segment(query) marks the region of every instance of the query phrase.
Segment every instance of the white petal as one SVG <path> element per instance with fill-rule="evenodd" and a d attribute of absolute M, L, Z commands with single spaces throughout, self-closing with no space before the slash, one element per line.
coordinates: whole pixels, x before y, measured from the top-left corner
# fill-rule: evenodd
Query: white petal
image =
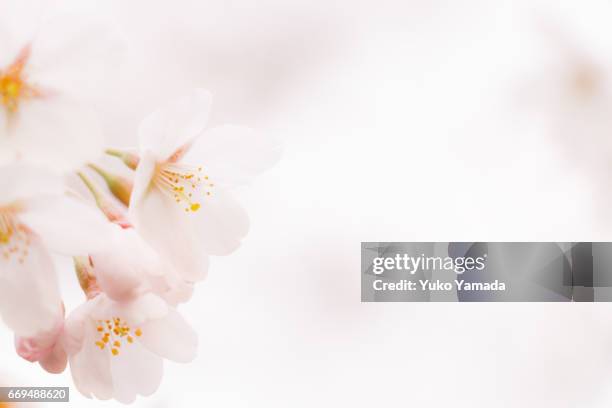
<path fill-rule="evenodd" d="M 0 150 L 7 150 L 15 153 L 23 162 L 47 167 L 54 170 L 61 171 L 71 170 L 99 156 L 103 147 L 103 141 L 100 122 L 94 112 L 76 101 L 68 97 L 54 94 L 40 98 L 36 98 L 22 102 L 14 116 L 8 124 L 9 128 L 0 130 Z"/>
<path fill-rule="evenodd" d="M 137 229 L 143 238 L 186 280 L 193 282 L 205 278 L 208 266 L 208 260 L 205 252 L 199 245 L 199 240 L 194 235 L 194 214 L 186 214 L 183 208 L 154 187 L 149 190 L 145 197 L 131 208 L 131 214 Z"/>
<path fill-rule="evenodd" d="M 60 340 L 63 347 L 69 355 L 74 355 L 82 349 L 85 341 L 85 336 L 86 322 L 89 322 L 90 317 L 89 315 L 97 300 L 97 298 L 86 302 L 73 310 L 65 321 L 64 324 L 64 328 Z"/>
<path fill-rule="evenodd" d="M 149 115 L 141 124 L 139 130 L 140 150 L 150 150 L 155 153 L 158 159 L 165 160 L 181 147 L 195 139 L 204 129 L 208 119 L 212 98 L 210 92 L 200 89 L 196 89 L 190 95 L 171 102 Z"/>
<path fill-rule="evenodd" d="M 225 125 L 207 130 L 195 141 L 182 161 L 189 164 L 203 166 L 203 170 L 215 184 L 228 185 L 242 184 L 250 181 L 252 177 L 273 166 L 280 158 L 282 150 L 279 142 L 263 133 L 256 132 L 249 128 L 239 126 Z"/>
<path fill-rule="evenodd" d="M 146 396 L 152 395 L 159 387 L 163 373 L 163 362 L 162 358 L 146 349 L 136 342 L 132 344 L 127 344 L 122 348 L 117 356 L 113 356 L 111 360 L 111 370 L 114 387 L 114 398 L 123 403 L 130 403 L 134 401 L 137 395 Z"/>
<path fill-rule="evenodd" d="M 6 166 L 0 167 L 0 206 L 13 203 L 17 201 L 23 201 L 42 194 L 61 194 L 64 189 L 61 178 L 57 176 L 45 169 L 21 164 L 12 164 Z"/>
<path fill-rule="evenodd" d="M 96 95 L 101 95 L 112 79 L 116 80 L 116 72 L 124 50 L 122 37 L 118 30 L 112 23 L 87 14 L 62 14 L 43 21 L 33 42 L 31 56 L 26 66 L 26 72 L 33 85 L 52 92 L 58 92 L 76 97 L 80 101 L 94 99 Z"/>
<path fill-rule="evenodd" d="M 53 263 L 45 248 L 36 236 L 31 236 L 28 247 L 21 242 L 19 251 L 8 255 L 8 248 L 16 241 L 14 237 L 8 245 L 0 245 L 0 314 L 5 322 L 18 336 L 27 337 L 34 337 L 38 332 L 51 330 L 56 324 L 58 317 L 62 318 L 63 312 L 57 279 Z M 27 256 L 23 251 L 27 248 Z"/>
<path fill-rule="evenodd" d="M 113 394 L 113 385 L 110 367 L 110 357 L 108 349 L 101 350 L 95 345 L 96 337 L 94 322 L 85 323 L 85 332 L 83 345 L 80 351 L 73 355 L 69 356 L 69 361 L 72 375 L 75 385 L 80 392 L 87 397 L 94 396 L 99 399 L 106 400 L 112 398 Z"/>
<path fill-rule="evenodd" d="M 190 362 L 196 357 L 198 341 L 197 336 L 195 332 L 176 310 L 171 309 L 165 318 L 149 321 L 142 326 L 142 336 L 138 338 L 142 345 L 151 351 L 167 359 L 183 363 Z"/>
<path fill-rule="evenodd" d="M 249 229 L 249 219 L 247 214 L 241 205 L 233 198 L 231 194 L 225 191 L 221 188 L 214 188 L 210 197 L 204 201 L 200 209 L 195 213 L 186 214 L 186 216 L 193 216 L 195 235 L 199 242 L 199 247 L 206 253 L 212 255 L 225 255 L 229 254 L 238 248 L 242 239 L 247 233 Z"/>
<path fill-rule="evenodd" d="M 112 224 L 107 221 L 102 214 L 93 207 L 67 196 L 49 196 L 29 200 L 24 211 L 18 215 L 22 222 L 36 232 L 50 249 L 66 255 L 84 255 L 103 249 L 108 245 L 112 232 Z"/>

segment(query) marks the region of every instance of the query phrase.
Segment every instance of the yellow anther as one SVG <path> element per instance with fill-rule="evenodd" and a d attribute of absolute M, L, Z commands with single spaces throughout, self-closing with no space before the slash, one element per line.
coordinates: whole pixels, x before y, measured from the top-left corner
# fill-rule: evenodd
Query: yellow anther
<path fill-rule="evenodd" d="M 210 196 L 211 184 L 203 180 L 209 180 L 209 176 L 202 174 L 201 175 L 197 173 L 203 169 L 170 161 L 157 165 L 153 181 L 154 185 L 171 200 L 182 205 L 185 212 L 196 212 L 205 204 L 198 201 L 198 196 Z"/>
<path fill-rule="evenodd" d="M 103 330 L 103 328 L 104 327 L 101 326 L 97 327 L 97 331 L 100 332 L 104 331 Z"/>
<path fill-rule="evenodd" d="M 120 317 L 115 317 L 111 320 L 114 325 L 114 327 L 108 331 L 103 333 L 98 341 L 95 341 L 96 346 L 103 350 L 108 343 L 111 354 L 115 356 L 119 354 L 119 351 L 122 347 L 122 343 L 121 338 L 127 337 L 127 342 L 131 344 L 135 341 L 132 335 L 138 336 L 142 336 L 142 329 L 137 329 L 133 334 L 130 328 L 125 321 L 122 321 Z M 103 326 L 96 325 L 96 329 L 103 328 Z M 104 322 L 98 320 L 98 324 Z"/>

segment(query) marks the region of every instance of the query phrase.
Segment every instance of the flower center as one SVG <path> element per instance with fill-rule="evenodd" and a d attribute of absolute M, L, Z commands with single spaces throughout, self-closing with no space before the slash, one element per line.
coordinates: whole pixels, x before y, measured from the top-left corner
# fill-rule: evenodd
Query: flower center
<path fill-rule="evenodd" d="M 13 113 L 17 111 L 21 99 L 40 96 L 39 92 L 27 84 L 25 80 L 24 69 L 30 54 L 30 47 L 26 45 L 18 55 L 13 63 L 3 70 L 0 70 L 0 105 L 3 105 L 9 113 Z"/>
<path fill-rule="evenodd" d="M 203 173 L 202 167 L 198 167 L 170 162 L 165 162 L 157 166 L 153 180 L 154 184 L 169 197 L 177 203 L 185 206 L 184 210 L 187 212 L 197 212 L 201 207 L 203 199 L 211 195 L 211 189 L 215 185 L 209 182 L 209 177 Z"/>
<path fill-rule="evenodd" d="M 0 208 L 0 253 L 3 259 L 7 261 L 15 257 L 19 263 L 23 263 L 28 255 L 31 242 L 30 234 L 28 229 L 24 225 L 19 223 L 16 217 L 16 209 L 11 207 Z"/>
<path fill-rule="evenodd" d="M 138 337 L 142 336 L 142 331 L 139 327 L 133 331 L 125 321 L 118 317 L 116 317 L 111 320 L 98 320 L 96 330 L 101 336 L 99 340 L 95 341 L 95 345 L 100 348 L 100 350 L 110 349 L 112 355 L 115 356 L 119 355 L 123 340 L 124 341 L 131 345 L 134 340 L 133 336 Z"/>

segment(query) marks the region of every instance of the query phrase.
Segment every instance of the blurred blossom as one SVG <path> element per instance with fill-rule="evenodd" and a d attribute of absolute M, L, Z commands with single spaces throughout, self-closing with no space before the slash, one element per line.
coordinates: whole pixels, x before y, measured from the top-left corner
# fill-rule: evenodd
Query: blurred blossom
<path fill-rule="evenodd" d="M 531 83 L 531 91 L 528 95 L 532 101 L 527 104 L 533 108 L 535 117 L 549 136 L 559 142 L 565 156 L 589 176 L 598 179 L 607 179 L 612 169 L 612 117 L 609 113 L 612 109 L 612 59 L 598 47 L 588 47 L 588 43 L 582 43 L 583 39 L 566 25 L 544 21 L 540 23 L 541 62 L 542 70 L 538 78 Z M 612 43 L 608 49 L 612 53 Z"/>
<path fill-rule="evenodd" d="M 113 66 L 118 65 L 122 42 L 111 27 L 90 18 L 69 14 L 43 19 L 35 31 L 9 30 L 21 19 L 36 18 L 37 12 L 30 16 L 1 13 L 0 18 L 0 43 L 4 50 L 0 58 L 0 163 L 5 164 L 15 160 L 47 166 L 53 169 L 66 170 L 83 163 L 99 154 L 102 147 L 103 137 L 98 116 L 90 104 L 96 99 L 94 90 L 105 77 Z"/>
<path fill-rule="evenodd" d="M 4 167 L 0 175 L 0 184 L 2 191 L 0 202 L 0 313 L 7 324 L 20 336 L 28 337 L 55 327 L 62 314 L 62 309 L 55 269 L 49 251 L 73 256 L 103 246 L 106 238 L 108 229 L 102 217 L 91 208 L 72 198 L 63 195 L 63 187 L 59 181 L 41 170 L 19 165 Z"/>

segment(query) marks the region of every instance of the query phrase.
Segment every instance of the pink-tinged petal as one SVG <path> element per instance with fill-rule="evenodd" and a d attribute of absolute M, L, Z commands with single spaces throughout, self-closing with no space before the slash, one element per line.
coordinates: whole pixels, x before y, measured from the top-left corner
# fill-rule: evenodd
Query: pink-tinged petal
<path fill-rule="evenodd" d="M 108 350 L 101 350 L 95 345 L 96 339 L 96 335 L 94 322 L 84 323 L 84 331 L 83 344 L 81 350 L 75 354 L 69 356 L 70 367 L 74 383 L 78 390 L 85 396 L 89 398 L 92 396 L 102 400 L 106 400 L 113 397 L 113 384 L 110 366 L 110 358 Z"/>
<path fill-rule="evenodd" d="M 133 218 L 136 228 L 143 238 L 187 281 L 193 282 L 203 279 L 206 275 L 208 264 L 205 248 L 200 247 L 198 239 L 194 234 L 194 213 L 185 213 L 184 208 L 155 187 L 150 189 L 140 204 L 132 209 Z"/>
<path fill-rule="evenodd" d="M 13 164 L 0 167 L 0 206 L 7 205 L 27 200 L 38 195 L 55 194 L 60 194 L 65 190 L 61 178 L 51 173 L 47 169 L 19 164 Z"/>
<path fill-rule="evenodd" d="M 0 134 L 5 133 L 7 137 L 0 137 L 0 149 L 14 152 L 23 162 L 42 166 L 61 172 L 69 171 L 94 159 L 99 155 L 103 146 L 103 140 L 100 123 L 95 112 L 76 100 L 56 94 L 50 94 L 40 98 L 34 98 L 23 101 L 6 129 L 2 130 Z"/>
<path fill-rule="evenodd" d="M 250 182 L 252 178 L 277 163 L 281 156 L 282 148 L 280 143 L 266 134 L 257 132 L 249 128 L 240 126 L 227 125 L 213 128 L 204 132 L 192 145 L 182 161 L 194 165 L 201 165 L 204 171 L 216 185 L 234 185 Z"/>
<path fill-rule="evenodd" d="M 85 255 L 95 251 L 103 250 L 107 245 L 112 233 L 112 226 L 97 209 L 69 196 L 45 196 L 30 200 L 26 204 L 24 209 L 19 215 L 20 220 L 39 235 L 50 249 L 65 255 Z"/>
<path fill-rule="evenodd" d="M 161 357 L 153 353 L 141 346 L 137 341 L 121 349 L 118 355 L 111 358 L 111 371 L 113 379 L 114 391 L 113 397 L 118 401 L 127 404 L 135 400 L 137 395 L 146 396 L 152 395 L 159 387 L 163 374 L 163 361 Z"/>
<path fill-rule="evenodd" d="M 221 188 L 214 188 L 211 195 L 202 204 L 200 209 L 194 213 L 187 214 L 187 216 L 193 217 L 193 225 L 194 235 L 199 242 L 199 248 L 206 253 L 212 255 L 227 255 L 236 250 L 239 246 L 243 237 L 245 237 L 249 229 L 249 218 L 246 212 L 240 204 L 234 199 L 232 195 Z"/>
<path fill-rule="evenodd" d="M 147 321 L 142 327 L 142 336 L 137 340 L 145 347 L 156 354 L 167 359 L 182 363 L 186 363 L 192 361 L 197 355 L 198 338 L 195 332 L 176 310 L 171 309 L 165 318 Z"/>
<path fill-rule="evenodd" d="M 41 243 L 39 238 L 29 233 L 29 245 L 19 240 L 14 236 L 8 244 L 0 244 L 0 314 L 5 322 L 18 336 L 27 337 L 32 337 L 43 331 L 52 330 L 63 311 L 56 274 L 53 262 L 45 247 Z M 14 247 L 16 242 L 19 242 L 17 251 L 11 252 L 9 248 Z"/>
<path fill-rule="evenodd" d="M 63 330 L 64 322 L 63 309 L 62 313 L 57 315 L 55 324 L 52 329 L 45 331 L 41 331 L 32 337 L 25 337 L 15 336 L 15 348 L 18 355 L 28 361 L 35 362 L 50 359 L 50 355 L 54 353 L 55 346 L 59 343 L 60 336 Z"/>
<path fill-rule="evenodd" d="M 148 289 L 148 284 L 150 276 L 158 276 L 163 274 L 160 259 L 156 252 L 146 244 L 133 228 L 126 229 L 116 226 L 112 235 L 112 239 L 108 244 L 108 248 L 104 251 L 92 253 L 90 257 L 93 263 L 94 271 L 99 288 L 113 300 L 126 301 L 133 299 L 144 290 Z"/>
<path fill-rule="evenodd" d="M 67 355 L 64 349 L 60 343 L 56 343 L 52 349 L 49 353 L 39 360 L 39 363 L 43 369 L 50 373 L 54 374 L 58 374 L 63 372 L 67 365 Z"/>
<path fill-rule="evenodd" d="M 204 129 L 208 120 L 212 98 L 210 93 L 202 89 L 196 89 L 190 94 L 180 99 L 172 101 L 151 114 L 140 124 L 139 132 L 140 150 L 151 150 L 159 160 L 164 160 L 170 157 L 175 151 L 194 140 Z"/>
<path fill-rule="evenodd" d="M 161 298 L 153 294 L 149 293 L 138 297 L 132 301 L 122 302 L 116 302 L 109 298 L 104 294 L 97 296 L 93 301 L 98 303 L 91 310 L 90 315 L 93 319 L 100 320 L 104 320 L 119 316 L 133 327 L 135 327 L 150 319 L 158 319 L 167 315 L 168 311 L 168 306 Z"/>

